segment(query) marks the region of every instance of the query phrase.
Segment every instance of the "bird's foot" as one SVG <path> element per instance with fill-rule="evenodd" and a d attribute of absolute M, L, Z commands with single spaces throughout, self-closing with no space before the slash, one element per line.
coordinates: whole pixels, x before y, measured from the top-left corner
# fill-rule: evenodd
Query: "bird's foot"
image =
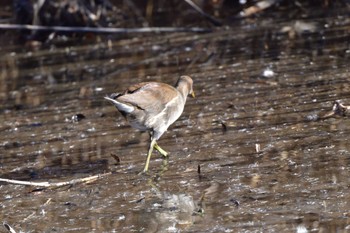
<path fill-rule="evenodd" d="M 140 176 L 143 175 L 148 175 L 149 173 L 149 171 L 144 169 L 145 170 L 143 170 L 137 174 Z"/>

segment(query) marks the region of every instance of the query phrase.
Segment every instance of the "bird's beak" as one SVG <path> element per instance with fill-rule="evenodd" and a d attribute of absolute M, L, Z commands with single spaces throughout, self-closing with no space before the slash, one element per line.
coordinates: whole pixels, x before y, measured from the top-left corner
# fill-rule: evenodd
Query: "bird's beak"
<path fill-rule="evenodd" d="M 191 95 L 194 99 L 195 98 L 195 94 L 193 90 L 191 93 Z"/>

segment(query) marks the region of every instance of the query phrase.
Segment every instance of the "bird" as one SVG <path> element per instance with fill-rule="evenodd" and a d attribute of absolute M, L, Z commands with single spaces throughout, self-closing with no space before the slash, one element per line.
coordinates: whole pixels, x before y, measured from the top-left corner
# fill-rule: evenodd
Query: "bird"
<path fill-rule="evenodd" d="M 131 86 L 121 93 L 114 93 L 109 96 L 103 97 L 108 101 L 114 105 L 132 127 L 142 131 L 148 131 L 150 135 L 150 142 L 145 165 L 143 171 L 144 174 L 148 171 L 149 165 L 153 150 L 155 149 L 166 158 L 169 153 L 162 149 L 157 143 L 161 136 L 167 131 L 168 127 L 176 121 L 182 115 L 188 94 L 195 98 L 195 94 L 193 90 L 193 79 L 189 76 L 185 75 L 179 77 L 174 87 L 165 83 L 155 82 L 142 82 Z"/>

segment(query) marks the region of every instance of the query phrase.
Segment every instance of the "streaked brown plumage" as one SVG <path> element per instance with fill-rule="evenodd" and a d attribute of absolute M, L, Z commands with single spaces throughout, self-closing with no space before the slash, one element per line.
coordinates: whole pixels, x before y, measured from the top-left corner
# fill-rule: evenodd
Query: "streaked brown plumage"
<path fill-rule="evenodd" d="M 104 98 L 114 104 L 115 106 L 127 120 L 131 126 L 142 131 L 149 131 L 151 136 L 151 141 L 144 170 L 145 173 L 148 169 L 149 163 L 153 149 L 154 148 L 160 152 L 163 156 L 167 156 L 167 152 L 158 146 L 157 141 L 168 128 L 173 123 L 179 118 L 183 111 L 188 94 L 194 95 L 192 86 L 193 82 L 189 76 L 181 76 L 174 87 L 164 83 L 152 82 L 143 82 L 131 86 L 122 93 L 117 94 L 113 94 L 109 97 Z"/>

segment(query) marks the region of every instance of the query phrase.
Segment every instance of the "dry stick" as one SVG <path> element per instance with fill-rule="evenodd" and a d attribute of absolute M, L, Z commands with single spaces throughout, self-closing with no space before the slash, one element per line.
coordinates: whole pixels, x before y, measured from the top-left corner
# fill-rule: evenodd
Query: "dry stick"
<path fill-rule="evenodd" d="M 126 33 L 124 34 L 131 33 L 149 33 L 172 32 L 191 32 L 196 33 L 211 32 L 212 30 L 207 28 L 193 27 L 189 28 L 183 27 L 156 27 L 134 28 L 109 28 L 101 27 L 97 28 L 89 27 L 76 27 L 54 26 L 28 25 L 11 24 L 0 24 L 0 29 L 7 30 L 20 30 L 25 29 L 29 30 L 48 31 L 72 32 L 79 32 L 102 33 Z"/>
<path fill-rule="evenodd" d="M 22 222 L 26 222 L 27 221 L 36 214 L 36 211 L 33 212 L 22 220 Z"/>
<path fill-rule="evenodd" d="M 26 185 L 32 186 L 49 187 L 57 187 L 69 185 L 78 184 L 76 183 L 90 182 L 111 174 L 111 172 L 109 172 L 107 173 L 101 174 L 93 176 L 82 178 L 75 179 L 68 181 L 52 183 L 50 182 L 38 182 L 24 181 L 9 179 L 0 178 L 0 182 L 4 182 L 13 184 Z"/>
<path fill-rule="evenodd" d="M 241 12 L 240 11 L 240 16 L 243 17 L 248 17 L 266 9 L 283 0 L 263 0 L 258 2 L 253 6 L 249 7 L 245 9 Z"/>
<path fill-rule="evenodd" d="M 4 222 L 3 224 L 4 226 L 8 231 L 8 232 L 12 233 L 16 233 L 16 232 L 9 224 Z"/>

